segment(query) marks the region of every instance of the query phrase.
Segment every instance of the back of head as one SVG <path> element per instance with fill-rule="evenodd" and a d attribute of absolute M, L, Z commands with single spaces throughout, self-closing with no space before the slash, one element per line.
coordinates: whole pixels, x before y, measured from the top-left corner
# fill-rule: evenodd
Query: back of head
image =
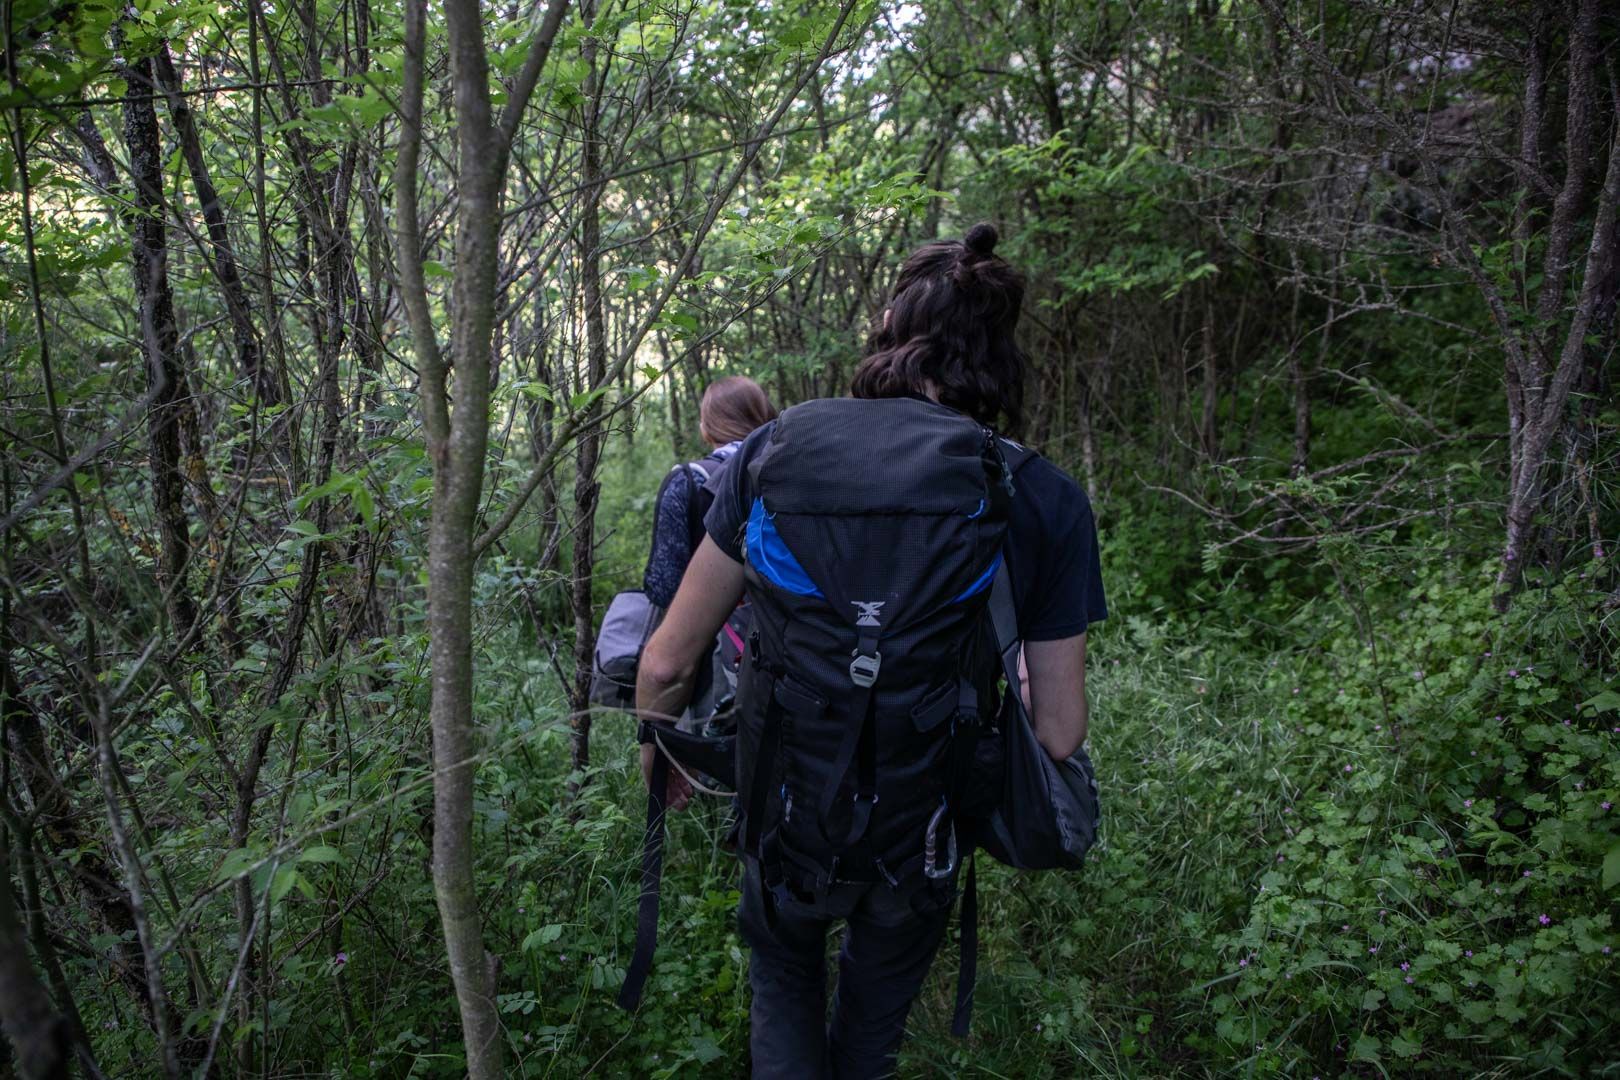
<path fill-rule="evenodd" d="M 700 405 L 700 423 L 704 437 L 718 446 L 743 439 L 776 416 L 776 412 L 763 388 L 752 379 L 744 376 L 729 376 L 711 383 L 704 392 Z"/>
<path fill-rule="evenodd" d="M 933 241 L 915 250 L 902 265 L 887 312 L 879 318 L 868 339 L 867 355 L 853 376 L 852 391 L 855 397 L 874 398 L 913 395 L 930 397 L 985 424 L 1015 435 L 1022 424 L 1024 358 L 1014 339 L 1024 292 L 1024 276 L 993 252 L 999 237 L 993 225 L 981 223 L 970 229 L 962 241 Z"/>

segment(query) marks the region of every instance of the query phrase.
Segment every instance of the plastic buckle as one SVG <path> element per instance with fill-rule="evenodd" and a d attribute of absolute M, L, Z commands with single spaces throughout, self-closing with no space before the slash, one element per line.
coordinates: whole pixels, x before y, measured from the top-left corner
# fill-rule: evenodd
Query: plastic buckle
<path fill-rule="evenodd" d="M 850 677 L 854 685 L 861 688 L 869 688 L 873 686 L 881 668 L 881 652 L 866 655 L 856 652 L 849 668 Z"/>

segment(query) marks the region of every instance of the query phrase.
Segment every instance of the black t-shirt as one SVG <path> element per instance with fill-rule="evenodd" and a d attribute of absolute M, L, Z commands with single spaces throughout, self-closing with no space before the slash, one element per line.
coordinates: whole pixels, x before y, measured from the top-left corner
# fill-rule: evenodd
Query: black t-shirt
<path fill-rule="evenodd" d="M 1090 502 L 1076 481 L 1046 459 L 1037 456 L 1016 472 L 1006 554 L 1022 641 L 1051 641 L 1076 636 L 1107 615 L 1100 569 L 1096 530 Z M 744 531 L 755 496 L 748 466 L 770 437 L 774 422 L 753 432 L 727 464 L 704 524 L 719 548 L 738 562 L 743 562 Z"/>

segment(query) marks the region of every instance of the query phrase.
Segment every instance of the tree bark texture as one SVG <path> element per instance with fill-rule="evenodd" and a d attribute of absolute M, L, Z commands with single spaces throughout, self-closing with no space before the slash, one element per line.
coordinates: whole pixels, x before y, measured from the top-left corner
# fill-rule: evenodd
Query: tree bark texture
<path fill-rule="evenodd" d="M 178 357 L 178 333 L 167 267 L 166 205 L 163 195 L 163 157 L 152 93 L 155 86 L 152 60 L 148 56 L 125 66 L 128 89 L 123 106 L 125 139 L 133 185 L 133 204 L 130 216 L 132 267 L 149 391 L 154 395 L 148 408 L 149 447 L 155 519 L 160 533 L 159 581 L 177 639 L 185 638 L 195 620 L 195 607 L 185 579 L 191 555 L 190 528 L 183 500 L 185 487 L 181 445 L 182 411 L 191 408 L 186 379 Z"/>

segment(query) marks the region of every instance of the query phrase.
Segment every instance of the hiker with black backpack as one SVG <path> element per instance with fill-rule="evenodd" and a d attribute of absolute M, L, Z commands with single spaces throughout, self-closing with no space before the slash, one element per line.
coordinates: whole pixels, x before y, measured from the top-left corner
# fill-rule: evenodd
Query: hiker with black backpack
<path fill-rule="evenodd" d="M 734 780 L 743 806 L 741 933 L 751 948 L 751 1057 L 755 1077 L 872 1077 L 892 1073 L 906 1018 L 945 931 L 962 866 L 976 847 L 1013 866 L 1076 867 L 1096 833 L 1096 798 L 1082 745 L 1087 725 L 1084 677 L 1086 630 L 1106 615 L 1091 507 L 1079 486 L 1056 466 L 997 433 L 1019 430 L 1025 366 L 1014 337 L 1024 289 L 1019 272 L 995 254 L 996 231 L 979 224 L 964 239 L 925 244 L 906 259 L 853 380 L 853 398 L 796 405 L 742 442 L 706 517 L 707 530 L 665 619 L 644 650 L 637 685 L 649 803 L 640 932 L 621 1001 L 633 1007 L 647 978 L 655 929 L 664 812 L 691 799 L 695 773 Z M 745 592 L 752 612 L 733 744 L 682 738 L 664 719 L 682 712 L 712 637 Z M 957 1031 L 966 1031 L 976 950 L 976 891 L 971 868 L 961 889 L 963 967 L 958 987 Z M 825 935 L 839 918 L 846 922 L 831 1024 L 826 1021 Z"/>
<path fill-rule="evenodd" d="M 671 603 L 694 552 L 705 535 L 704 520 L 727 463 L 745 438 L 777 415 L 764 389 L 750 377 L 733 376 L 718 379 L 706 388 L 699 405 L 699 432 L 711 451 L 699 460 L 675 465 L 665 476 L 655 497 L 650 549 L 641 589 L 621 591 L 610 603 L 597 637 L 590 697 L 593 705 L 627 709 L 633 706 L 636 673 L 643 647 Z M 684 708 L 683 725 L 693 730 L 715 720 L 732 703 L 747 627 L 745 610 L 737 609 L 717 631 L 710 652 L 710 663 L 701 666 L 693 693 Z"/>

